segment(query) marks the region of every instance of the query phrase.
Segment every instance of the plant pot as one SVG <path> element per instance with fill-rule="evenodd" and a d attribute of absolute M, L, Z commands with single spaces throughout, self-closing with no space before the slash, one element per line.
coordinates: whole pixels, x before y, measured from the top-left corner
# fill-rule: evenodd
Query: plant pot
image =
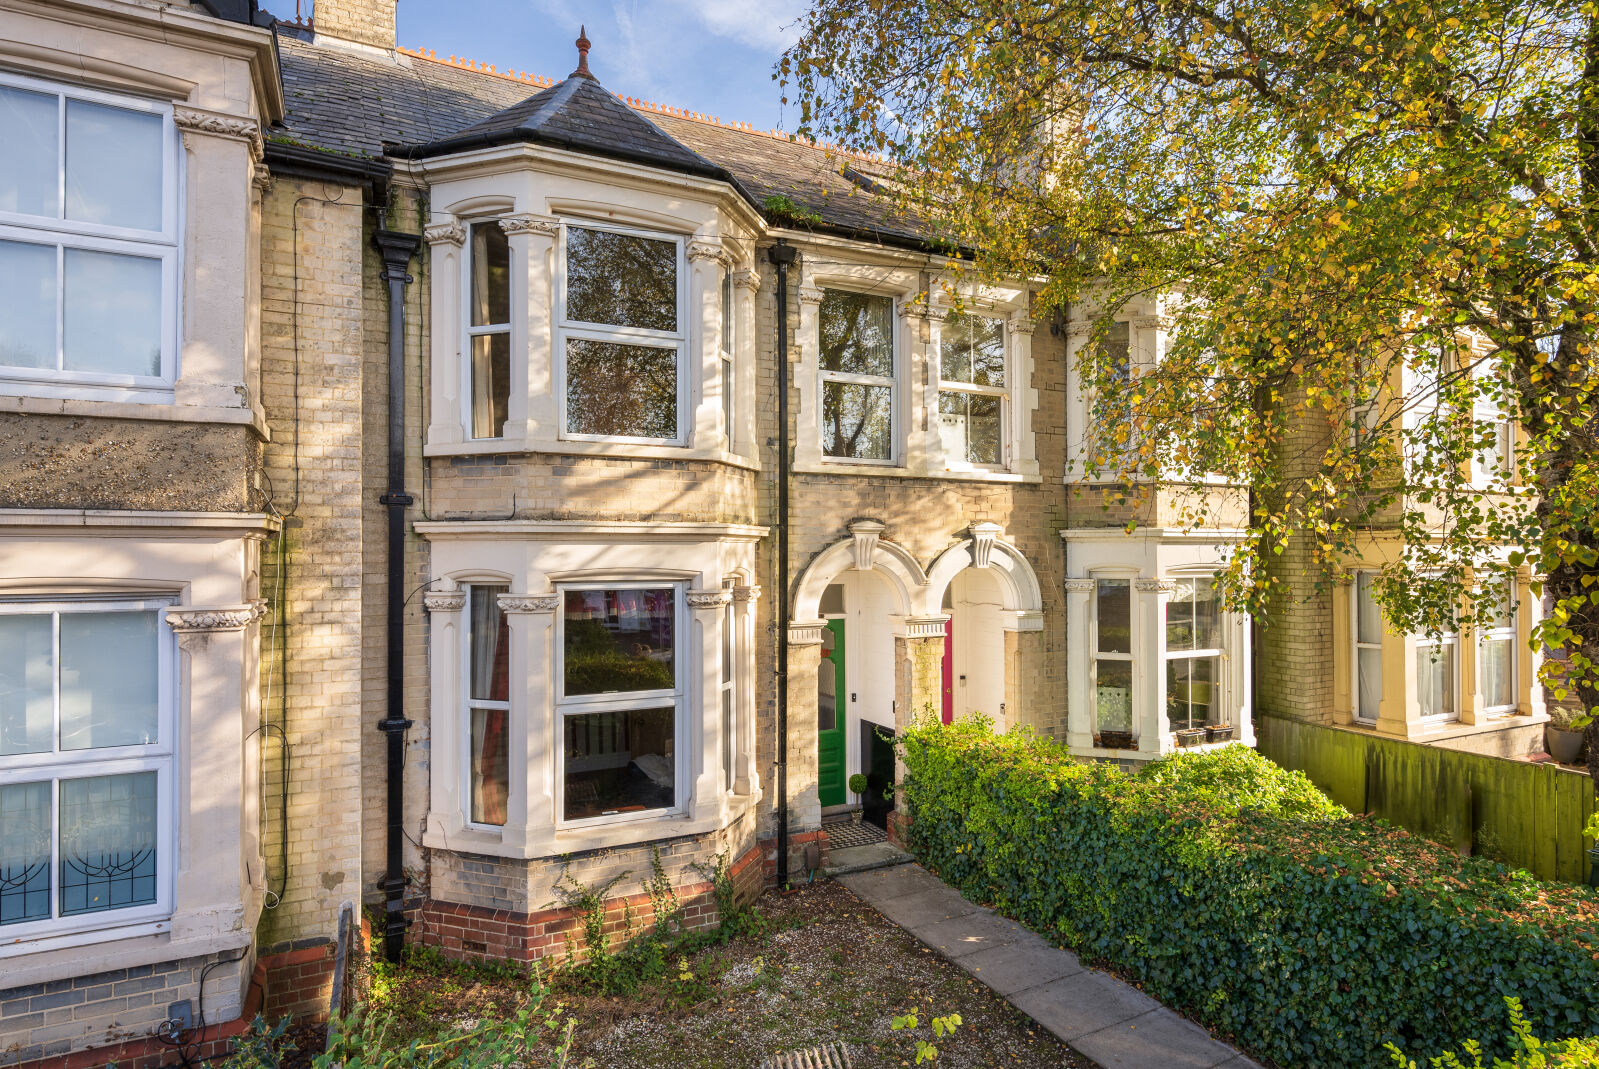
<path fill-rule="evenodd" d="M 859 826 L 862 822 L 864 814 L 864 809 L 858 808 L 851 812 L 851 821 L 852 825 Z"/>
<path fill-rule="evenodd" d="M 1563 764 L 1575 764 L 1579 761 L 1583 747 L 1584 731 L 1569 731 L 1546 725 L 1546 739 L 1549 752 L 1556 762 Z"/>
<path fill-rule="evenodd" d="M 1129 750 L 1135 748 L 1135 740 L 1132 730 L 1111 729 L 1109 730 L 1103 729 L 1099 732 L 1099 747 L 1107 749 L 1122 749 Z"/>
<path fill-rule="evenodd" d="M 1178 747 L 1191 747 L 1203 744 L 1206 740 L 1206 730 L 1202 728 L 1192 728 L 1188 729 L 1181 729 L 1173 733 Z"/>
<path fill-rule="evenodd" d="M 1206 741 L 1211 743 L 1229 741 L 1233 738 L 1234 730 L 1233 725 L 1228 724 L 1224 725 L 1209 725 L 1205 730 Z"/>

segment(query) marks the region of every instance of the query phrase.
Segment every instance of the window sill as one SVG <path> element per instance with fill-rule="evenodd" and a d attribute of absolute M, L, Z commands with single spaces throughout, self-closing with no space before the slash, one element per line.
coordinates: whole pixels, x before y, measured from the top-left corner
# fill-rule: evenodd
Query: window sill
<path fill-rule="evenodd" d="M 664 839 L 708 834 L 728 828 L 760 800 L 760 793 L 745 796 L 729 795 L 723 804 L 707 804 L 703 815 L 690 814 L 648 818 L 594 826 L 558 830 L 548 827 L 527 830 L 525 845 L 514 841 L 522 836 L 519 829 L 508 828 L 501 834 L 472 828 L 436 829 L 431 825 L 423 834 L 423 845 L 427 848 L 521 860 L 538 860 L 573 853 L 643 844 Z"/>
<path fill-rule="evenodd" d="M 141 390 L 140 400 L 128 400 L 109 396 L 99 397 L 90 389 L 72 390 L 70 397 L 58 392 L 47 396 L 15 393 L 16 384 L 0 382 L 0 411 L 24 414 L 57 415 L 155 421 L 250 425 L 264 438 L 270 438 L 263 413 L 249 407 L 224 407 L 204 405 L 187 405 L 175 403 L 170 394 L 163 395 Z"/>
<path fill-rule="evenodd" d="M 719 449 L 702 449 L 686 446 L 567 440 L 506 439 L 478 439 L 461 442 L 426 444 L 423 449 L 423 457 L 440 457 L 521 454 L 534 455 L 539 454 L 712 462 L 754 471 L 760 470 L 759 461 Z"/>
<path fill-rule="evenodd" d="M 1008 471 L 973 469 L 940 469 L 933 471 L 916 470 L 909 467 L 883 464 L 823 461 L 816 462 L 797 462 L 792 471 L 801 474 L 845 475 L 851 476 L 903 478 L 936 481 L 984 482 L 1006 484 L 1040 484 L 1043 478 L 1036 474 L 1024 474 Z"/>
<path fill-rule="evenodd" d="M 1549 720 L 1547 713 L 1524 713 L 1513 712 L 1488 715 L 1476 723 L 1453 720 L 1446 721 L 1415 719 L 1405 721 L 1402 731 L 1385 730 L 1381 724 L 1350 720 L 1331 725 L 1337 729 L 1392 738 L 1398 738 L 1420 743 L 1430 743 L 1473 736 L 1511 729 L 1541 726 Z"/>

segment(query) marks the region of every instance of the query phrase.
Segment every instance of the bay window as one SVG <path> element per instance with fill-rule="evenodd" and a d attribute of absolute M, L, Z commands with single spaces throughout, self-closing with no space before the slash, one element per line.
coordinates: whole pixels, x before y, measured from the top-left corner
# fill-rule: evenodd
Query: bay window
<path fill-rule="evenodd" d="M 1515 669 L 1516 657 L 1516 636 L 1514 582 L 1507 580 L 1496 585 L 1490 622 L 1480 632 L 1477 653 L 1479 695 L 1483 704 L 1482 712 L 1503 714 L 1515 711 L 1517 706 Z"/>
<path fill-rule="evenodd" d="M 1354 638 L 1354 690 L 1355 696 L 1354 717 L 1361 722 L 1376 724 L 1383 693 L 1382 663 L 1383 615 L 1374 595 L 1375 573 L 1367 571 L 1355 572 L 1350 590 L 1353 602 Z"/>
<path fill-rule="evenodd" d="M 1132 733 L 1134 720 L 1132 698 L 1133 655 L 1131 616 L 1131 581 L 1126 579 L 1098 579 L 1095 585 L 1093 682 L 1096 733 Z"/>
<path fill-rule="evenodd" d="M 1004 423 L 1007 392 L 1005 322 L 1001 319 L 965 314 L 951 314 L 940 326 L 939 428 L 946 464 L 992 466 L 1005 464 Z"/>
<path fill-rule="evenodd" d="M 78 602 L 0 603 L 0 931 L 6 940 L 158 918 L 170 909 L 173 673 L 172 640 L 158 601 Z"/>
<path fill-rule="evenodd" d="M 145 388 L 170 385 L 175 371 L 177 242 L 176 237 L 176 144 L 169 107 L 0 74 L 0 254 L 0 290 L 8 297 L 0 308 L 0 376 L 17 380 Z"/>
<path fill-rule="evenodd" d="M 616 820 L 633 814 L 674 809 L 680 805 L 677 768 L 684 692 L 680 644 L 681 590 L 677 585 L 613 584 L 562 589 L 557 679 L 558 811 L 564 822 Z"/>
<path fill-rule="evenodd" d="M 507 618 L 497 599 L 510 588 L 502 585 L 473 585 L 468 588 L 467 661 L 468 666 L 466 723 L 468 730 L 468 818 L 470 823 L 499 827 L 506 823 L 509 788 L 509 631 Z"/>
<path fill-rule="evenodd" d="M 1223 639 L 1220 613 L 1213 580 L 1209 577 L 1175 579 L 1166 607 L 1166 705 L 1168 722 L 1173 731 L 1189 731 L 1228 722 L 1220 700 L 1221 665 Z"/>
<path fill-rule="evenodd" d="M 633 231 L 567 224 L 564 228 L 561 353 L 565 400 L 565 434 L 571 438 L 620 439 L 677 443 L 683 438 L 680 414 L 686 381 L 681 239 Z"/>
<path fill-rule="evenodd" d="M 894 328 L 894 303 L 892 298 L 826 288 L 819 305 L 818 318 L 821 391 L 822 453 L 829 457 L 890 463 L 894 459 L 896 387 L 897 379 Z"/>
<path fill-rule="evenodd" d="M 507 418 L 511 375 L 511 302 L 509 244 L 505 233 L 496 221 L 473 223 L 468 258 L 470 315 L 468 319 L 470 423 L 473 439 L 501 438 Z"/>

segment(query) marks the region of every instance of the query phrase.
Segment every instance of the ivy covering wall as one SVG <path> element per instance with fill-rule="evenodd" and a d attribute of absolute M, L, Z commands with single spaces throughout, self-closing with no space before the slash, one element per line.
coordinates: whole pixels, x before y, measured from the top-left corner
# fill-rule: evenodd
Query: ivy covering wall
<path fill-rule="evenodd" d="M 1285 771 L 1241 745 L 1202 755 L 1173 755 L 1132 776 L 1102 764 L 1076 764 L 1059 745 L 1020 733 L 996 736 L 981 722 L 944 727 L 921 722 L 903 735 L 910 845 L 920 860 L 961 890 L 1136 981 L 1152 996 L 1284 1066 L 1372 1066 L 1389 1064 L 1385 1041 L 1415 1052 L 1448 1050 L 1473 1037 L 1490 1050 L 1503 1050 L 1507 1024 L 1503 995 L 1521 995 L 1536 1033 L 1548 1038 L 1599 1033 L 1599 898 L 1583 887 L 1538 882 L 1526 873 L 1454 853 L 1395 827 L 1348 814 L 1299 773 Z"/>

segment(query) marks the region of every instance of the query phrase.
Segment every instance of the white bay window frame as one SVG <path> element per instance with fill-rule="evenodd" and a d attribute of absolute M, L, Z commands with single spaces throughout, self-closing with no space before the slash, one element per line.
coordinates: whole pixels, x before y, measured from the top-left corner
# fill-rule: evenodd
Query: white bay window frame
<path fill-rule="evenodd" d="M 460 259 L 462 276 L 460 286 L 461 300 L 459 314 L 462 327 L 460 395 L 463 409 L 461 416 L 469 441 L 495 441 L 505 436 L 515 398 L 516 364 L 526 359 L 516 346 L 514 325 L 520 316 L 525 316 L 525 305 L 519 294 L 514 269 L 507 269 L 507 322 L 474 324 L 473 310 L 475 262 L 473 228 L 499 225 L 501 220 L 494 216 L 463 219 L 464 245 Z M 477 401 L 474 363 L 476 338 L 506 336 L 509 352 L 507 411 L 505 423 L 497 435 L 476 435 Z"/>
<path fill-rule="evenodd" d="M 432 774 L 423 846 L 516 858 L 535 858 L 721 829 L 762 796 L 756 768 L 754 629 L 759 589 L 743 582 L 755 570 L 754 548 L 766 529 L 738 524 L 675 522 L 645 524 L 518 520 L 514 521 L 419 521 L 418 533 L 428 540 L 435 579 L 422 599 L 429 614 Z M 571 590 L 663 588 L 676 589 L 673 754 L 675 807 L 566 821 L 561 765 L 562 719 L 581 707 L 649 709 L 663 694 L 650 692 L 565 697 L 563 664 L 565 594 Z M 469 824 L 468 621 L 469 586 L 508 586 L 498 601 L 507 619 L 509 687 L 507 820 L 503 826 Z M 729 792 L 721 703 L 723 632 L 733 623 L 733 784 Z"/>
<path fill-rule="evenodd" d="M 49 918 L 0 925 L 0 939 L 7 943 L 46 937 L 64 937 L 164 920 L 173 914 L 175 858 L 176 694 L 176 642 L 164 614 L 176 599 L 155 597 L 122 599 L 0 600 L 0 616 L 50 614 L 52 621 L 52 751 L 0 756 L 0 782 L 9 787 L 49 781 L 52 812 L 50 836 Z M 63 613 L 149 612 L 156 621 L 157 740 L 154 744 L 68 750 L 60 749 L 61 705 L 60 618 Z M 152 772 L 156 777 L 156 847 L 155 900 L 127 907 L 63 915 L 61 901 L 61 784 L 66 781 Z"/>
<path fill-rule="evenodd" d="M 695 429 L 695 414 L 690 403 L 692 374 L 689 357 L 690 315 L 685 239 L 681 234 L 594 221 L 584 218 L 562 218 L 555 248 L 555 323 L 552 358 L 555 394 L 559 415 L 559 437 L 564 440 L 674 446 L 687 446 Z M 675 250 L 676 329 L 672 331 L 594 323 L 569 318 L 567 310 L 568 236 L 573 228 L 673 243 Z M 618 434 L 590 434 L 571 431 L 568 404 L 568 340 L 588 341 L 671 351 L 676 356 L 675 436 L 668 438 Z"/>
<path fill-rule="evenodd" d="M 682 582 L 616 581 L 559 584 L 555 590 L 561 602 L 556 611 L 555 655 L 552 676 L 556 714 L 554 726 L 556 767 L 554 776 L 555 822 L 557 829 L 589 827 L 674 816 L 683 812 L 687 783 L 688 718 L 686 677 L 692 676 L 693 666 L 686 658 L 690 647 L 685 634 L 688 622 Z M 673 684 L 672 688 L 579 695 L 567 695 L 564 652 L 567 623 L 564 603 L 567 592 L 648 590 L 671 589 L 673 604 Z M 660 709 L 671 706 L 673 718 L 673 803 L 666 807 L 576 819 L 565 817 L 567 768 L 563 742 L 569 718 Z M 716 661 L 715 657 L 705 656 L 703 660 Z"/>
<path fill-rule="evenodd" d="M 53 248 L 56 262 L 55 368 L 40 368 L 0 365 L 0 392 L 14 392 L 67 387 L 93 390 L 89 396 L 109 400 L 170 403 L 178 370 L 178 312 L 180 305 L 180 204 L 182 181 L 181 152 L 171 104 L 0 72 L 0 86 L 57 98 L 57 214 L 51 217 L 0 209 L 0 241 Z M 160 351 L 156 375 L 65 370 L 65 259 L 70 249 L 157 261 L 160 269 L 159 321 Z M 159 117 L 161 125 L 161 227 L 149 229 L 73 220 L 66 217 L 66 115 L 72 100 Z"/>

